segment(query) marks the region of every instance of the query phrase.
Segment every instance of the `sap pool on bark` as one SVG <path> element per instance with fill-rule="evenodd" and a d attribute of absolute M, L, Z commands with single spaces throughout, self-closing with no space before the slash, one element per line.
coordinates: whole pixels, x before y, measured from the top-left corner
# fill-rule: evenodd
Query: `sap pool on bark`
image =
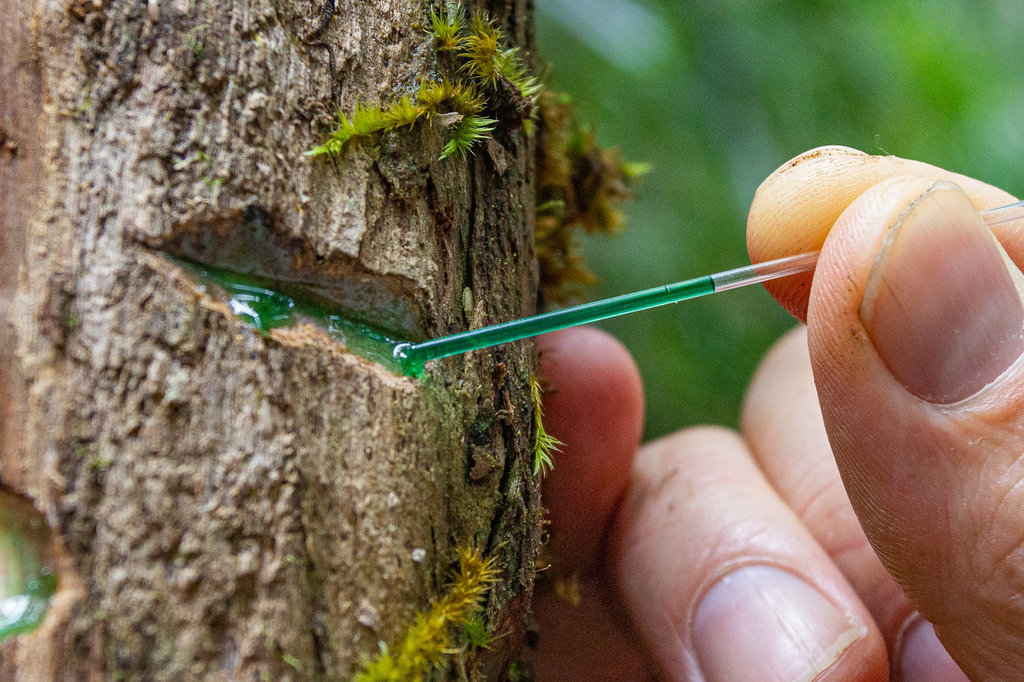
<path fill-rule="evenodd" d="M 350 320 L 315 303 L 282 292 L 276 288 L 274 280 L 239 273 L 186 261 L 179 261 L 195 278 L 204 290 L 220 292 L 236 317 L 262 332 L 267 332 L 274 328 L 294 326 L 302 321 L 311 322 L 351 351 L 396 373 L 402 373 L 402 368 L 394 355 L 394 349 L 401 341 L 374 327 Z"/>

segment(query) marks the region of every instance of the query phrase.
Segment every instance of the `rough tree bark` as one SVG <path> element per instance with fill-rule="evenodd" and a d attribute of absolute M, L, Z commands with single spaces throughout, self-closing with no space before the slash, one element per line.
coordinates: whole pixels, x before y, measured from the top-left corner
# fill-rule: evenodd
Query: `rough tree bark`
<path fill-rule="evenodd" d="M 198 288 L 168 256 L 188 255 L 215 265 L 243 254 L 266 273 L 325 284 L 350 315 L 417 338 L 532 313 L 537 287 L 533 248 L 533 142 L 517 128 L 499 121 L 494 142 L 468 159 L 437 161 L 444 140 L 427 124 L 351 144 L 332 162 L 302 156 L 328 132 L 336 106 L 386 102 L 438 67 L 427 36 L 428 0 L 337 0 L 317 0 L 0 0 L 0 323 L 0 478 L 43 511 L 58 555 L 58 592 L 41 629 L 0 645 L 0 678 L 28 680 L 151 679 L 346 679 L 380 640 L 394 643 L 431 598 L 443 591 L 457 547 L 474 546 L 499 559 L 500 581 L 489 593 L 486 619 L 499 638 L 467 662 L 470 675 L 500 677 L 522 641 L 539 539 L 539 484 L 531 472 L 531 410 L 527 384 L 535 359 L 528 343 L 439 363 L 420 382 L 397 376 L 350 352 L 309 324 L 261 334 L 234 318 L 226 305 Z M 530 45 L 530 0 L 492 0 L 474 6 L 495 16 L 513 41 Z"/>

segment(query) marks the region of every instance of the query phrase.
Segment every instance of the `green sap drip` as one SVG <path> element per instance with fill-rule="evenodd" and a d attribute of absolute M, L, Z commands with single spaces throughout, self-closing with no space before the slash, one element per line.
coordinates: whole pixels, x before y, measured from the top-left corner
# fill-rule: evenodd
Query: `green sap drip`
<path fill-rule="evenodd" d="M 195 275 L 203 288 L 212 285 L 226 294 L 228 303 L 237 318 L 265 333 L 274 328 L 293 326 L 302 321 L 312 322 L 323 329 L 329 336 L 340 342 L 353 352 L 367 359 L 380 364 L 395 373 L 404 373 L 400 361 L 394 357 L 394 349 L 399 341 L 367 325 L 349 320 L 318 305 L 273 289 L 276 283 L 272 280 L 184 261 L 179 261 Z"/>
<path fill-rule="evenodd" d="M 426 359 L 414 352 L 415 348 L 414 344 L 408 343 L 398 343 L 393 350 L 393 359 L 398 365 L 400 369 L 405 375 L 415 378 L 419 377 L 424 370 Z"/>
<path fill-rule="evenodd" d="M 56 593 L 57 581 L 49 545 L 49 533 L 44 519 L 29 503 L 10 493 L 0 492 L 0 586 L 4 592 L 0 596 L 0 642 L 14 636 L 32 631 L 42 622 L 52 597 Z"/>
<path fill-rule="evenodd" d="M 212 276 L 209 270 L 201 273 L 208 277 L 230 294 L 229 305 L 236 316 L 257 329 L 264 331 L 283 326 L 293 326 L 296 322 L 296 303 L 293 298 L 267 288 L 240 282 L 232 282 L 225 277 Z"/>

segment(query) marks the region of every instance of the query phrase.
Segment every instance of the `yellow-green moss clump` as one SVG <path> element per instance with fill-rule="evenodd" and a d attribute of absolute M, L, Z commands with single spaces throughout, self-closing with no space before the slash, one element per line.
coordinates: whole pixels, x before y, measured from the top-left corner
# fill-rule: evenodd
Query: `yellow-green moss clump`
<path fill-rule="evenodd" d="M 381 642 L 381 654 L 365 663 L 362 669 L 355 677 L 356 682 L 375 682 L 419 680 L 433 668 L 438 667 L 444 662 L 446 656 L 462 651 L 453 640 L 453 631 L 465 640 L 465 647 L 487 643 L 486 629 L 481 627 L 479 615 L 487 592 L 499 578 L 494 557 L 484 558 L 480 551 L 472 548 L 463 548 L 458 551 L 458 567 L 452 574 L 451 583 L 446 592 L 425 611 L 417 614 L 413 623 L 398 644 L 391 649 Z"/>
<path fill-rule="evenodd" d="M 577 249 L 576 227 L 587 233 L 616 234 L 622 227 L 625 221 L 620 205 L 633 195 L 630 188 L 636 179 L 650 170 L 649 165 L 624 162 L 616 149 L 602 149 L 595 142 L 593 131 L 578 124 L 568 95 L 545 91 L 539 94 L 538 116 L 536 249 L 539 262 L 542 297 L 545 302 L 562 303 L 580 293 L 581 286 L 595 281 Z"/>
<path fill-rule="evenodd" d="M 531 375 L 529 380 L 532 405 L 534 414 L 535 438 L 533 450 L 534 462 L 533 473 L 542 475 L 553 468 L 553 453 L 558 452 L 563 443 L 553 436 L 547 433 L 542 422 L 542 396 L 543 392 L 541 383 L 538 377 Z"/>
<path fill-rule="evenodd" d="M 512 109 L 527 117 L 533 109 L 532 99 L 542 91 L 539 81 L 530 76 L 517 47 L 503 48 L 504 34 L 485 13 L 476 14 L 468 22 L 460 5 L 453 9 L 431 12 L 431 36 L 438 52 L 457 52 L 456 64 L 450 74 L 424 79 L 415 95 L 400 97 L 385 105 L 356 104 L 351 115 L 339 110 L 337 127 L 324 142 L 306 153 L 310 156 L 338 154 L 350 140 L 413 125 L 422 120 L 444 131 L 447 141 L 440 156 L 441 160 L 453 155 L 464 156 L 479 142 L 489 137 L 498 121 L 483 114 L 497 106 L 493 99 L 506 83 L 514 89 L 515 96 L 522 101 Z"/>

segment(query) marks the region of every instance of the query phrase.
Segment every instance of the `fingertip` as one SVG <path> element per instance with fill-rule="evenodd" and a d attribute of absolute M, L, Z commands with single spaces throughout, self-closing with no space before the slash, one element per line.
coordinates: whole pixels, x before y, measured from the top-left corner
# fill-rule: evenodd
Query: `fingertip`
<path fill-rule="evenodd" d="M 561 573 L 586 572 L 598 562 L 601 542 L 614 509 L 624 491 L 643 428 L 644 403 L 642 384 L 637 366 L 626 348 L 610 335 L 595 328 L 584 327 L 564 330 L 542 336 L 538 341 L 540 374 L 545 390 L 543 401 L 545 430 L 564 443 L 555 457 L 555 465 L 544 479 L 543 490 L 551 531 L 550 547 L 555 568 Z"/>
<path fill-rule="evenodd" d="M 697 427 L 646 444 L 637 459 L 632 480 L 612 533 L 612 572 L 624 604 L 665 679 L 770 679 L 884 679 L 888 667 L 884 642 L 856 594 L 793 513 L 764 480 L 739 436 L 721 428 Z"/>
<path fill-rule="evenodd" d="M 805 152 L 784 164 L 767 178 L 758 189 L 752 202 L 747 223 L 747 244 L 751 262 L 755 263 L 817 250 L 821 248 L 837 219 L 856 198 L 879 182 L 898 177 L 919 177 L 948 180 L 961 186 L 974 205 L 980 208 L 997 206 L 1014 201 L 1011 195 L 980 181 L 924 163 L 889 155 L 870 155 L 847 147 L 827 146 Z M 766 283 L 766 288 L 786 310 L 802 321 L 806 320 L 812 275 L 804 273 Z M 1024 252 L 1024 232 L 1015 224 L 995 230 L 1014 259 Z"/>
<path fill-rule="evenodd" d="M 865 167 L 875 158 L 854 149 L 838 146 L 827 146 L 810 150 L 783 164 L 764 181 L 756 192 L 749 211 L 747 226 L 747 245 L 751 262 L 755 263 L 812 251 L 819 250 L 834 222 L 855 197 L 876 181 L 865 179 Z M 812 273 L 803 273 L 767 283 L 766 288 L 783 307 L 800 321 L 805 321 Z"/>
<path fill-rule="evenodd" d="M 908 618 L 901 632 L 894 655 L 893 668 L 895 679 L 905 682 L 927 682 L 940 679 L 945 682 L 967 682 L 967 677 L 948 653 L 939 640 L 932 625 L 915 613 Z"/>

